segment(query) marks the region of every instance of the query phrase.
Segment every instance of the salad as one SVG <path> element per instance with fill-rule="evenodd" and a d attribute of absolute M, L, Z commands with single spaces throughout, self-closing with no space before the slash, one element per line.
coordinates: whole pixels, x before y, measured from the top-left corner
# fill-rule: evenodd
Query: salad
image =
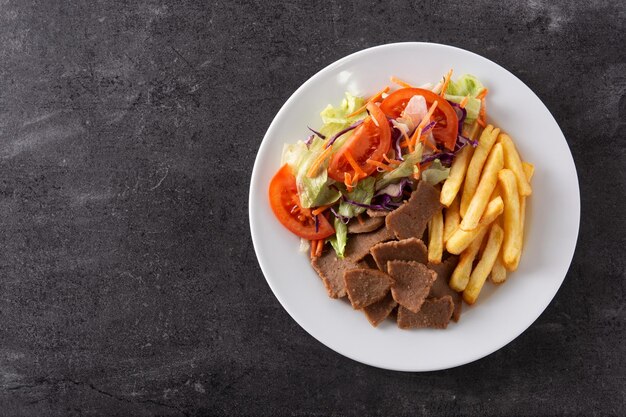
<path fill-rule="evenodd" d="M 320 112 L 322 125 L 314 128 L 308 127 L 310 134 L 305 139 L 284 146 L 280 168 L 271 181 L 269 189 L 269 197 L 272 210 L 281 224 L 302 239 L 301 247 L 307 250 L 310 246 L 311 257 L 320 256 L 326 247 L 332 247 L 337 258 L 343 258 L 348 240 L 348 222 L 361 222 L 365 213 L 389 212 L 399 208 L 420 179 L 433 186 L 447 180 L 454 157 L 466 146 L 476 147 L 477 143 L 471 132 L 486 125 L 485 100 L 487 90 L 474 75 L 464 74 L 453 81 L 451 69 L 439 82 L 416 87 L 394 77 L 390 78 L 395 88 L 387 86 L 367 99 L 347 92 L 338 106 L 329 105 Z"/>

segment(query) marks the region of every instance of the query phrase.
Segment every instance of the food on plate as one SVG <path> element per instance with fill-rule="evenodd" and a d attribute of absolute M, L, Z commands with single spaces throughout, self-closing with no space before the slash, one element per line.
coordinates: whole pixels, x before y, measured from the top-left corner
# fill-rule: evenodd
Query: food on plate
<path fill-rule="evenodd" d="M 372 326 L 376 327 L 386 319 L 397 306 L 397 302 L 393 298 L 389 291 L 384 298 L 375 303 L 369 305 L 363 308 L 366 317 Z"/>
<path fill-rule="evenodd" d="M 418 312 L 422 304 L 430 292 L 430 290 L 437 277 L 436 273 L 423 264 L 412 261 L 404 261 L 394 260 L 388 262 L 387 268 L 389 275 L 393 278 L 393 283 L 391 287 L 391 292 L 394 299 L 398 304 L 414 312 Z"/>
<path fill-rule="evenodd" d="M 445 211 L 444 218 L 443 241 L 444 245 L 454 233 L 458 227 L 461 219 L 460 214 L 460 199 L 456 197 Z"/>
<path fill-rule="evenodd" d="M 419 311 L 415 313 L 404 307 L 400 306 L 398 310 L 398 327 L 405 329 L 424 328 L 428 327 L 435 328 L 446 328 L 452 316 L 454 309 L 454 304 L 450 296 L 443 296 L 445 297 L 426 300 Z"/>
<path fill-rule="evenodd" d="M 373 269 L 368 268 L 348 270 L 344 274 L 344 280 L 348 297 L 354 309 L 360 309 L 370 305 L 379 301 L 385 297 L 389 291 L 393 281 L 390 276 L 383 272 Z"/>
<path fill-rule="evenodd" d="M 489 198 L 493 192 L 497 184 L 499 171 L 503 168 L 503 154 L 501 144 L 496 144 L 489 156 L 486 162 L 479 182 L 465 213 L 462 212 L 463 208 L 461 204 L 462 220 L 460 226 L 460 230 L 470 231 L 477 227 L 486 207 L 489 202 Z"/>
<path fill-rule="evenodd" d="M 468 284 L 463 292 L 463 298 L 466 303 L 470 304 L 474 304 L 498 256 L 503 239 L 504 232 L 498 224 L 493 224 L 490 229 L 486 244 L 479 261 L 474 268 L 471 273 Z"/>
<path fill-rule="evenodd" d="M 475 238 L 465 250 L 460 254 L 459 261 L 451 277 L 449 284 L 452 289 L 459 292 L 464 291 L 468 283 L 473 266 L 474 261 L 481 247 L 485 235 L 488 229 L 484 228 L 480 231 L 479 231 Z"/>
<path fill-rule="evenodd" d="M 505 203 L 503 220 L 504 224 L 504 241 L 502 247 L 502 262 L 509 270 L 516 262 L 517 257 L 520 256 L 522 242 L 520 207 L 520 198 L 517 187 L 516 175 L 510 169 L 503 169 L 498 173 L 498 177 Z"/>
<path fill-rule="evenodd" d="M 396 241 L 390 241 L 372 246 L 370 251 L 377 266 L 382 271 L 387 272 L 387 262 L 394 260 L 413 261 L 425 264 L 428 262 L 428 250 L 425 244 L 420 239 L 412 238 Z"/>
<path fill-rule="evenodd" d="M 461 199 L 460 212 L 464 218 L 467 210 L 479 184 L 483 167 L 486 162 L 492 148 L 496 141 L 500 129 L 494 129 L 492 125 L 488 125 L 483 131 L 479 140 L 478 145 L 474 151 L 468 166 L 463 187 L 463 191 Z"/>
<path fill-rule="evenodd" d="M 530 182 L 535 167 L 522 160 L 513 139 L 492 124 L 487 124 L 486 105 L 488 91 L 476 77 L 466 74 L 453 80 L 451 69 L 436 85 L 414 86 L 393 76 L 390 81 L 400 88 L 386 86 L 367 99 L 346 92 L 339 106 L 328 105 L 321 113 L 323 126 L 310 129 L 307 139 L 284 145 L 280 168 L 269 183 L 269 202 L 277 220 L 301 239 L 301 250 L 310 251 L 311 263 L 331 298 L 347 298 L 354 309 L 361 310 L 373 327 L 380 326 L 389 317 L 395 317 L 399 328 L 446 328 L 451 320 L 459 321 L 463 302 L 475 304 L 488 276 L 494 284 L 507 280 L 507 272 L 517 269 L 522 251 L 526 200 L 532 193 Z"/>

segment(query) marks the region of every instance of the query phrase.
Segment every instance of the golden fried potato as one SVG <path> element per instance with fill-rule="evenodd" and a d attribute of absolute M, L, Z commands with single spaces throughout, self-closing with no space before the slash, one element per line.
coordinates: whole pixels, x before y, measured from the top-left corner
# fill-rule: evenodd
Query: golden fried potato
<path fill-rule="evenodd" d="M 465 146 L 455 157 L 450 169 L 449 175 L 443 184 L 440 196 L 440 202 L 447 207 L 451 204 L 458 193 L 465 177 L 467 168 L 474 152 L 474 148 L 471 146 Z"/>
<path fill-rule="evenodd" d="M 461 216 L 464 217 L 467 210 L 480 181 L 481 174 L 484 165 L 498 136 L 500 129 L 496 128 L 489 124 L 483 131 L 481 135 L 477 146 L 475 149 L 467 170 L 461 198 Z"/>
<path fill-rule="evenodd" d="M 520 195 L 520 221 L 521 243 L 521 247 L 520 252 L 515 261 L 510 267 L 512 271 L 517 269 L 521 256 L 523 249 L 524 232 L 526 212 L 526 197 Z M 531 163 L 523 162 L 522 164 L 524 172 L 529 184 L 534 173 L 534 167 Z"/>
<path fill-rule="evenodd" d="M 498 143 L 502 144 L 504 153 L 504 167 L 511 170 L 515 174 L 516 178 L 518 191 L 521 196 L 528 196 L 533 192 L 529 182 L 526 177 L 519 154 L 511 138 L 506 134 L 500 134 L 498 138 Z"/>
<path fill-rule="evenodd" d="M 463 298 L 466 303 L 471 304 L 475 303 L 484 284 L 497 259 L 504 237 L 504 232 L 498 224 L 494 223 L 491 227 L 487 240 L 486 246 L 481 258 L 471 274 L 467 285 L 463 292 Z"/>
<path fill-rule="evenodd" d="M 460 198 L 458 195 L 453 201 L 451 205 L 445 210 L 444 222 L 443 237 L 443 243 L 445 244 L 459 226 L 461 218 L 460 217 Z"/>
<path fill-rule="evenodd" d="M 487 228 L 482 228 L 476 237 L 467 248 L 466 250 L 461 253 L 458 263 L 450 279 L 449 284 L 450 288 L 458 292 L 464 291 L 469 281 L 472 268 L 473 262 L 481 246 L 483 240 L 488 230 Z"/>
<path fill-rule="evenodd" d="M 471 231 L 465 231 L 458 227 L 446 243 L 446 248 L 449 253 L 455 254 L 459 254 L 465 250 L 477 237 L 483 230 L 487 230 L 488 226 L 504 211 L 504 204 L 501 197 L 496 197 L 494 200 L 490 201 L 487 207 L 478 227 Z"/>
<path fill-rule="evenodd" d="M 461 211 L 463 218 L 460 225 L 461 230 L 470 231 L 477 227 L 488 203 L 489 203 L 489 198 L 494 190 L 498 180 L 498 173 L 503 167 L 503 154 L 502 145 L 496 144 L 489 155 L 476 190 L 467 209 L 463 217 L 462 207 Z"/>
<path fill-rule="evenodd" d="M 428 248 L 428 261 L 433 264 L 437 264 L 441 263 L 443 251 L 443 215 L 442 211 L 438 211 L 431 219 L 428 224 L 429 241 Z"/>
<path fill-rule="evenodd" d="M 515 265 L 516 261 L 520 255 L 522 244 L 522 240 L 520 209 L 520 200 L 517 185 L 516 177 L 513 171 L 505 168 L 500 171 L 498 175 L 498 179 L 500 184 L 504 202 L 504 238 L 502 254 L 502 261 L 505 267 L 510 271 Z"/>

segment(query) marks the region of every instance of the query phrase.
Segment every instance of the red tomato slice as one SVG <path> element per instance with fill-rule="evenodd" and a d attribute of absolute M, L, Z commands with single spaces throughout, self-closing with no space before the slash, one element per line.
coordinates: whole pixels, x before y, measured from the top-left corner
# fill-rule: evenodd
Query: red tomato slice
<path fill-rule="evenodd" d="M 327 238 L 335 233 L 334 229 L 324 216 L 318 215 L 319 226 L 317 233 L 315 229 L 315 222 L 308 209 L 301 209 L 297 191 L 296 180 L 286 163 L 275 175 L 270 183 L 269 192 L 270 205 L 277 219 L 289 230 L 295 234 L 305 239 L 312 240 L 317 240 Z"/>
<path fill-rule="evenodd" d="M 389 151 L 391 144 L 391 133 L 388 120 L 385 115 L 377 105 L 370 103 L 367 107 L 370 114 L 359 127 L 356 128 L 353 134 L 332 158 L 328 170 L 329 176 L 336 181 L 343 182 L 345 173 L 349 173 L 353 178 L 356 172 L 345 157 L 347 151 L 354 159 L 359 168 L 368 175 L 375 171 L 376 167 L 367 163 L 368 159 L 374 160 L 380 162 L 385 154 Z"/>
<path fill-rule="evenodd" d="M 458 131 L 458 117 L 453 107 L 442 97 L 436 94 L 431 91 L 419 88 L 403 88 L 392 93 L 384 99 L 379 108 L 388 116 L 395 118 L 399 117 L 411 98 L 416 95 L 423 95 L 429 108 L 436 99 L 438 101 L 438 105 L 434 112 L 432 119 L 437 122 L 433 130 L 433 135 L 436 141 L 442 144 L 449 150 L 453 150 L 457 139 Z"/>

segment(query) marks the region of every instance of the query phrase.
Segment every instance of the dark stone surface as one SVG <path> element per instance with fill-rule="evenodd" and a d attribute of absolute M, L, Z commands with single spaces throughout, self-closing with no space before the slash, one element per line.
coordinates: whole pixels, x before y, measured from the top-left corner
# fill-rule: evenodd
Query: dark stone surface
<path fill-rule="evenodd" d="M 6 1 L 0 7 L 0 414 L 10 416 L 143 415 L 409 416 L 420 415 L 626 415 L 625 273 L 625 152 L 626 104 L 625 3 L 620 1 L 381 2 L 273 3 L 240 1 L 208 2 L 166 1 Z M 578 167 L 582 198 L 582 221 L 578 250 L 562 289 L 540 319 L 518 339 L 491 356 L 460 368 L 425 374 L 407 374 L 379 370 L 345 359 L 314 340 L 289 317 L 273 296 L 258 267 L 249 237 L 247 202 L 249 179 L 257 147 L 274 115 L 290 94 L 307 78 L 336 59 L 369 46 L 408 39 L 449 43 L 481 54 L 507 67 L 539 94 L 564 130 Z"/>

